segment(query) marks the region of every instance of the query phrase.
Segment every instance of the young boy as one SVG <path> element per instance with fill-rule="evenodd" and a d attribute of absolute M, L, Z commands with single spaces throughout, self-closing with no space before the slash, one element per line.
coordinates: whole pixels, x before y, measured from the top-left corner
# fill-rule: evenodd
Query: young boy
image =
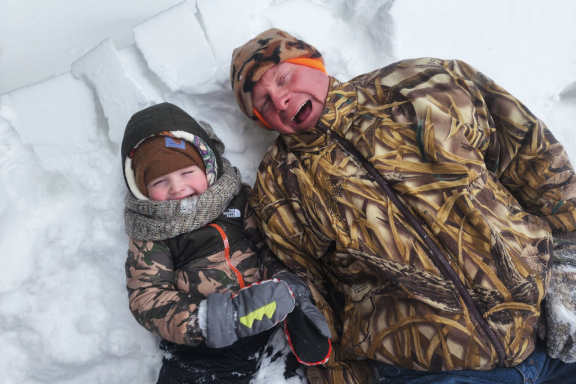
<path fill-rule="evenodd" d="M 125 220 L 126 230 L 130 238 L 126 271 L 130 310 L 140 324 L 163 339 L 160 346 L 166 353 L 157 383 L 248 383 L 258 364 L 258 358 L 269 339 L 272 327 L 286 318 L 296 305 L 300 308 L 292 323 L 296 324 L 303 315 L 325 337 L 329 336 L 325 320 L 309 300 L 310 294 L 306 285 L 294 275 L 282 270 L 263 242 L 259 231 L 247 209 L 250 187 L 241 184 L 240 173 L 222 156 L 224 146 L 207 123 L 199 124 L 181 109 L 168 102 L 143 109 L 131 118 L 126 128 L 121 151 L 125 180 L 129 190 L 126 196 Z M 260 282 L 261 272 L 277 278 Z M 320 349 L 322 357 L 327 356 L 325 346 Z"/>

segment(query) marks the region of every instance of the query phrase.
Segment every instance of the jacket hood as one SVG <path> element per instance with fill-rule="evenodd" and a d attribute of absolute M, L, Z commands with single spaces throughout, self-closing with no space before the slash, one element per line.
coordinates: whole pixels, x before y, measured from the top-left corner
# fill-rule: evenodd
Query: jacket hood
<path fill-rule="evenodd" d="M 209 185 L 213 184 L 223 173 L 222 155 L 225 147 L 222 141 L 218 138 L 209 124 L 202 121 L 198 122 L 180 108 L 170 103 L 161 103 L 142 110 L 132 116 L 126 127 L 121 147 L 122 168 L 125 181 L 128 188 L 138 200 L 150 200 L 137 189 L 134 175 L 131 156 L 133 152 L 143 140 L 156 135 L 173 137 L 186 140 L 197 148 L 204 161 Z"/>

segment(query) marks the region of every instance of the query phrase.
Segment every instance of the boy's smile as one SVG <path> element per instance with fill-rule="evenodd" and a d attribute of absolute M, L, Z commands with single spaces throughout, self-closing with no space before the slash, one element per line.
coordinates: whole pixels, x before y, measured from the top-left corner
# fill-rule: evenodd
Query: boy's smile
<path fill-rule="evenodd" d="M 151 181 L 147 186 L 149 198 L 156 201 L 177 200 L 190 196 L 198 195 L 206 191 L 208 186 L 206 174 L 199 166 L 195 165 L 189 167 L 180 169 L 176 171 L 169 173 Z"/>

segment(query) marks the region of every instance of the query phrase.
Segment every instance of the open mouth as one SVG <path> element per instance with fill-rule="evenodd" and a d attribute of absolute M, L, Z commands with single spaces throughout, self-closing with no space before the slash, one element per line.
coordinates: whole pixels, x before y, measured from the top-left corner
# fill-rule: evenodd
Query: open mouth
<path fill-rule="evenodd" d="M 300 107 L 296 114 L 292 117 L 291 121 L 297 122 L 295 124 L 299 124 L 303 122 L 307 119 L 310 114 L 312 110 L 312 105 L 310 100 L 308 100 L 300 106 Z"/>

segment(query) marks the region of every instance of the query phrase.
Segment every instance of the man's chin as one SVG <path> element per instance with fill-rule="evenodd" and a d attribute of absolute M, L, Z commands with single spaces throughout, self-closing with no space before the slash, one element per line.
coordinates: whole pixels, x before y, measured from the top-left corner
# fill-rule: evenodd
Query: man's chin
<path fill-rule="evenodd" d="M 296 129 L 294 130 L 297 132 L 302 132 L 314 127 L 314 125 L 304 125 L 306 126 L 299 127 Z"/>
<path fill-rule="evenodd" d="M 303 132 L 312 128 L 315 126 L 318 120 L 314 120 L 310 121 L 306 121 L 300 124 L 296 125 L 290 125 L 289 128 L 290 132 L 286 134 Z"/>

